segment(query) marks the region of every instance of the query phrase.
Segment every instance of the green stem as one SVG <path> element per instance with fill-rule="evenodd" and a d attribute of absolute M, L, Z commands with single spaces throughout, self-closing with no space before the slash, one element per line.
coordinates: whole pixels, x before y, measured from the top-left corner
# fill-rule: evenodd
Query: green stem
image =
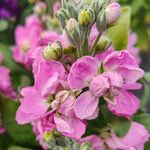
<path fill-rule="evenodd" d="M 103 33 L 99 33 L 95 41 L 91 51 L 93 57 L 95 54 L 96 47 L 102 34 Z"/>
<path fill-rule="evenodd" d="M 78 46 L 77 51 L 78 58 L 81 58 L 83 55 L 82 51 L 80 47 L 79 48 Z"/>
<path fill-rule="evenodd" d="M 47 0 L 48 8 L 48 12 L 52 18 L 54 15 L 53 8 L 54 0 Z"/>
<path fill-rule="evenodd" d="M 82 51 L 86 51 L 85 50 L 87 51 L 89 47 L 89 36 L 90 30 L 88 29 L 84 32 L 86 32 L 84 43 L 82 47 Z"/>

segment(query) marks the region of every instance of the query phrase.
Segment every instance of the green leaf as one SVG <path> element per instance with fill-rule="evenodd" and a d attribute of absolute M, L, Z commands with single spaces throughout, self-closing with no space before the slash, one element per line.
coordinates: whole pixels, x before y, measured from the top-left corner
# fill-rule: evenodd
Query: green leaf
<path fill-rule="evenodd" d="M 150 142 L 147 142 L 144 146 L 144 150 L 150 150 Z"/>
<path fill-rule="evenodd" d="M 125 136 L 128 131 L 130 127 L 131 123 L 131 121 L 127 119 L 122 117 L 118 117 L 113 114 L 110 111 L 106 105 L 107 104 L 102 104 L 104 105 L 100 105 L 100 109 L 102 114 L 104 118 L 107 122 L 109 124 L 110 124 L 115 133 L 120 137 Z"/>
<path fill-rule="evenodd" d="M 134 119 L 132 120 L 142 124 L 150 131 L 150 114 L 137 114 L 139 115 L 134 115 L 132 119 Z"/>
<path fill-rule="evenodd" d="M 16 146 L 12 146 L 7 149 L 9 150 L 34 150 L 32 149 L 26 148 L 24 147 Z"/>
<path fill-rule="evenodd" d="M 150 72 L 145 72 L 144 77 L 144 78 L 146 81 L 146 82 L 150 83 Z"/>
<path fill-rule="evenodd" d="M 16 111 L 18 107 L 18 106 L 17 102 L 0 97 L 0 104 L 2 116 L 1 115 L 2 119 L 2 122 L 10 136 L 14 139 L 19 143 L 24 144 L 31 146 L 37 145 L 37 142 L 35 140 L 35 135 L 33 134 L 32 127 L 29 125 L 24 125 L 22 126 L 17 124 L 16 119 L 15 121 Z"/>
<path fill-rule="evenodd" d="M 120 19 L 119 19 L 117 24 L 116 22 L 116 25 L 108 29 L 107 33 L 106 33 L 110 39 L 111 39 L 114 46 L 116 50 L 120 50 L 127 49 L 128 37 L 129 28 L 130 24 L 130 18 L 131 14 L 130 7 L 122 7 L 122 13 Z"/>
<path fill-rule="evenodd" d="M 8 22 L 5 20 L 0 20 L 0 32 L 6 30 L 8 27 Z"/>
<path fill-rule="evenodd" d="M 112 129 L 113 129 L 117 136 L 121 137 L 125 136 L 129 129 L 131 125 L 131 121 L 125 118 L 117 117 L 116 119 L 111 122 Z"/>

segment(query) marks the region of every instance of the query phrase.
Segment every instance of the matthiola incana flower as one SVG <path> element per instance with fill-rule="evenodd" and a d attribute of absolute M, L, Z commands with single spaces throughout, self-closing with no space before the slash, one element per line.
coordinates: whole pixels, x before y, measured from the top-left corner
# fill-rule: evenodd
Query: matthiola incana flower
<path fill-rule="evenodd" d="M 92 143 L 93 145 L 93 150 L 103 150 L 107 149 L 120 150 L 144 150 L 144 143 L 149 141 L 149 134 L 148 132 L 143 125 L 139 124 L 140 123 L 133 122 L 127 134 L 123 137 L 117 137 L 112 131 L 103 135 L 99 135 L 101 136 L 99 137 L 95 135 L 92 135 L 88 137 L 83 138 L 81 141 L 82 142 L 88 141 Z"/>
<path fill-rule="evenodd" d="M 7 96 L 14 99 L 16 98 L 16 94 L 13 89 L 12 86 L 10 76 L 10 70 L 7 68 L 3 66 L 0 66 L 0 93 L 2 93 Z M 1 52 L 0 55 L 0 65 L 2 63 L 3 57 Z"/>
<path fill-rule="evenodd" d="M 108 107 L 115 115 L 129 117 L 135 113 L 139 107 L 140 103 L 138 99 L 129 91 L 131 90 L 138 89 L 142 86 L 135 82 L 142 77 L 144 73 L 138 66 L 131 55 L 125 51 L 119 52 L 114 52 L 110 54 L 103 60 L 98 61 L 96 58 L 88 56 L 83 57 L 75 62 L 71 68 L 68 79 L 69 84 L 70 88 L 79 90 L 86 89 L 77 99 L 75 106 L 75 113 L 79 118 L 84 119 L 95 118 L 98 113 L 98 105 L 100 97 L 103 97 L 108 103 Z M 104 72 L 100 72 L 102 67 L 104 68 Z"/>
<path fill-rule="evenodd" d="M 27 54 L 31 49 L 31 52 L 33 48 L 35 48 L 39 40 L 41 39 L 42 29 L 41 21 L 39 19 L 36 15 L 30 15 L 26 20 L 26 22 L 24 26 L 18 26 L 15 31 L 15 36 L 16 44 L 13 48 L 13 57 L 16 62 L 23 64 L 28 68 L 31 64 L 30 60 L 28 59 Z"/>
<path fill-rule="evenodd" d="M 27 88 L 22 91 L 23 95 L 23 99 L 21 101 L 21 105 L 18 110 L 17 113 L 16 120 L 17 118 L 18 123 L 22 124 L 31 122 L 37 119 L 39 119 L 45 116 L 49 109 L 51 113 L 54 113 L 54 122 L 58 131 L 67 136 L 73 137 L 76 138 L 80 138 L 83 133 L 84 135 L 85 129 L 85 125 L 75 116 L 73 108 L 74 107 L 75 97 L 71 91 L 62 91 L 63 89 L 64 80 L 66 79 L 66 73 L 64 68 L 60 62 L 52 61 L 49 62 L 45 61 L 40 64 L 35 78 L 35 83 L 34 87 Z M 80 125 L 80 129 L 79 130 L 78 125 Z"/>

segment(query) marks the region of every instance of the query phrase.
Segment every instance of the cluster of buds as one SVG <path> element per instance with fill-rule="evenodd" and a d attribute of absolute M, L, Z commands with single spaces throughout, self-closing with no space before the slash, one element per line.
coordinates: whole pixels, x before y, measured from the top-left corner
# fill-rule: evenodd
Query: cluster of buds
<path fill-rule="evenodd" d="M 92 144 L 90 142 L 86 142 L 80 143 L 75 140 L 72 139 L 67 137 L 62 136 L 60 133 L 55 130 L 54 130 L 50 132 L 45 132 L 44 137 L 43 135 L 43 139 L 47 145 L 49 149 L 58 150 L 92 150 Z"/>
<path fill-rule="evenodd" d="M 108 0 L 98 1 L 100 0 L 88 0 L 78 1 L 66 0 L 62 0 L 62 8 L 55 14 L 58 19 L 62 28 L 66 31 L 68 38 L 71 44 L 78 49 L 82 47 L 85 47 L 85 45 L 88 45 L 87 40 L 89 39 L 89 35 L 91 31 L 92 26 L 95 24 L 99 33 L 101 34 L 107 30 L 107 29 L 115 24 L 119 17 L 121 13 L 121 8 L 119 4 L 115 2 Z M 103 44 L 102 46 L 98 45 L 98 47 L 103 47 Z M 96 46 L 95 44 L 94 48 L 94 50 Z M 88 46 L 86 46 L 87 50 Z M 106 44 L 109 45 L 111 44 Z"/>

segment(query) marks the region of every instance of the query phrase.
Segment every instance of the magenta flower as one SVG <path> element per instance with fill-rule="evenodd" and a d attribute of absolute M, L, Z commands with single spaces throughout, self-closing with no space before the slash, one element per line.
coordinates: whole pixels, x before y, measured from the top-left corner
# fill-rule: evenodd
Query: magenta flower
<path fill-rule="evenodd" d="M 93 145 L 93 150 L 105 150 L 106 148 L 116 150 L 120 149 L 121 150 L 144 150 L 144 143 L 148 142 L 149 140 L 149 134 L 148 132 L 143 125 L 140 124 L 135 122 L 132 122 L 131 126 L 127 134 L 123 137 L 117 137 L 112 131 L 111 135 L 101 138 L 95 135 L 93 135 L 86 137 L 81 140 L 81 142 L 85 142 L 87 141 L 92 143 Z"/>
<path fill-rule="evenodd" d="M 9 97 L 13 99 L 17 98 L 16 97 L 16 94 L 13 89 L 12 86 L 10 76 L 10 70 L 7 68 L 3 66 L 0 66 L 0 92 Z M 0 65 L 2 63 L 3 57 L 1 52 L 0 55 Z"/>
<path fill-rule="evenodd" d="M 13 57 L 16 62 L 23 64 L 24 64 L 28 69 L 31 64 L 31 63 L 26 56 L 29 50 L 35 48 L 38 42 L 41 38 L 42 27 L 41 22 L 37 16 L 34 15 L 30 16 L 26 19 L 26 21 L 25 26 L 19 26 L 16 28 L 15 35 L 16 44 L 13 49 Z"/>
<path fill-rule="evenodd" d="M 95 119 L 98 114 L 98 108 L 99 98 L 103 96 L 103 97 L 108 103 L 108 108 L 115 114 L 119 116 L 124 116 L 128 118 L 129 117 L 136 112 L 139 107 L 139 101 L 129 90 L 139 89 L 141 87 L 136 81 L 142 77 L 144 73 L 138 66 L 133 58 L 129 53 L 125 51 L 119 52 L 114 52 L 109 55 L 103 60 L 99 61 L 95 58 L 88 56 L 83 57 L 75 62 L 71 68 L 68 79 L 68 82 L 71 89 L 81 90 L 82 89 L 88 89 L 78 97 L 76 101 L 74 110 L 77 117 L 81 119 Z M 105 66 L 104 67 L 104 73 L 101 73 L 100 70 L 101 65 Z"/>

